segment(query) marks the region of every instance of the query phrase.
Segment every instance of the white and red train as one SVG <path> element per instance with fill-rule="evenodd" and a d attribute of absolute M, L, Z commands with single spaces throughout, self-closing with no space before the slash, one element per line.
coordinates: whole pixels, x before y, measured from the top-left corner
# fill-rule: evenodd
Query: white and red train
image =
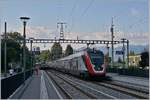
<path fill-rule="evenodd" d="M 104 55 L 102 51 L 91 49 L 86 49 L 86 50 L 73 54 L 67 57 L 62 58 L 58 60 L 50 62 L 47 63 L 49 67 L 57 70 L 62 71 L 66 73 L 68 73 L 78 76 L 85 77 L 89 77 L 89 76 L 93 77 L 97 76 L 100 77 L 104 77 L 106 74 L 106 66 L 104 58 Z"/>

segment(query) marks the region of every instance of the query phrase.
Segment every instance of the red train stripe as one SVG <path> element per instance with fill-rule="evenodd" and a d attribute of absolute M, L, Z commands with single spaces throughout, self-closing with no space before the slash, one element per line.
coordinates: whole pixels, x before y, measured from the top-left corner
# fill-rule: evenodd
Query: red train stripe
<path fill-rule="evenodd" d="M 85 54 L 85 62 L 87 66 L 87 68 L 91 76 L 98 75 L 105 75 L 106 73 L 104 69 L 104 72 L 95 73 L 94 69 L 93 68 L 93 64 L 92 66 L 90 58 L 87 52 Z"/>
<path fill-rule="evenodd" d="M 87 55 L 87 51 L 85 54 L 85 59 L 87 67 L 88 70 L 91 75 L 94 75 L 94 71 L 92 67 L 92 63 L 91 65 L 90 60 L 88 53 Z"/>

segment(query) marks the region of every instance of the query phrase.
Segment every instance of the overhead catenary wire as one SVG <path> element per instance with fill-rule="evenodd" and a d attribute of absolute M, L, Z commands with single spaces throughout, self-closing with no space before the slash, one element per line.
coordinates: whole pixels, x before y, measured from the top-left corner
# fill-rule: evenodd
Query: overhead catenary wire
<path fill-rule="evenodd" d="M 85 15 L 85 14 L 91 6 L 93 4 L 94 0 L 91 0 L 88 5 L 85 9 L 81 15 L 81 17 Z"/>
<path fill-rule="evenodd" d="M 77 18 L 79 19 L 83 17 L 91 6 L 93 4 L 94 0 L 91 0 L 88 4 L 88 5 L 83 11 L 81 14 L 81 16 Z M 69 34 L 75 25 L 74 21 L 73 23 L 72 21 L 72 25 L 70 31 L 68 32 Z M 75 4 L 73 9 L 72 7 L 73 11 L 77 5 L 77 1 L 76 4 Z M 71 20 L 73 21 L 73 19 Z M 76 22 L 77 22 L 77 21 L 76 20 Z"/>
<path fill-rule="evenodd" d="M 77 5 L 77 0 L 75 0 L 74 4 L 69 14 L 69 16 L 72 16 L 75 9 Z"/>
<path fill-rule="evenodd" d="M 77 6 L 78 0 L 74 0 L 76 1 L 72 4 L 74 4 L 69 14 L 69 15 L 71 18 L 71 23 L 70 26 L 71 24 L 70 29 L 68 32 L 69 34 L 72 30 L 74 22 L 73 19 L 73 13 L 75 10 Z"/>
<path fill-rule="evenodd" d="M 140 24 L 146 21 L 146 18 L 143 18 L 134 23 L 130 25 L 129 24 L 129 29 L 130 29 L 134 28 L 132 27 L 138 24 Z"/>

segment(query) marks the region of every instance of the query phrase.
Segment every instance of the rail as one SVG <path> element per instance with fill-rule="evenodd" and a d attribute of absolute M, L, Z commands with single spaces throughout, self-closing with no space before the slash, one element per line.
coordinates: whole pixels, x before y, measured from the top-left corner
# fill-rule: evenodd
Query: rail
<path fill-rule="evenodd" d="M 110 88 L 114 90 L 115 90 L 131 95 L 137 97 L 141 99 L 148 99 L 149 98 L 148 94 L 150 93 L 141 90 L 139 91 L 138 89 L 132 88 L 119 84 L 118 84 L 114 82 L 110 82 L 106 81 L 108 82 L 100 82 L 95 84 L 97 84 L 105 87 Z"/>
<path fill-rule="evenodd" d="M 104 93 L 98 90 L 91 87 L 87 86 L 84 84 L 74 81 L 70 78 L 68 78 L 63 75 L 62 76 L 59 72 L 59 77 L 60 77 L 66 81 L 67 81 L 75 86 L 76 86 L 86 93 L 87 94 L 93 96 L 95 98 L 99 98 L 100 96 L 105 98 L 102 98 L 105 99 L 107 98 L 108 99 L 117 99 L 117 98 L 113 96 L 106 93 Z M 56 73 L 55 72 L 55 74 L 56 74 Z"/>
<path fill-rule="evenodd" d="M 127 95 L 142 99 L 148 99 L 149 97 L 149 91 L 148 90 L 144 90 L 139 88 L 136 87 L 138 86 L 134 87 L 136 86 L 132 87 L 134 86 L 131 87 L 129 83 L 129 85 L 124 85 L 122 81 L 122 83 L 119 83 L 115 81 L 110 81 L 106 80 L 98 82 L 93 81 L 95 82 L 84 80 L 86 82 L 94 84 L 98 86 L 98 85 L 101 86 L 108 88 L 113 90 L 118 91 L 121 93 L 127 94 Z M 68 77 L 64 79 L 69 80 L 73 78 L 77 79 L 79 79 L 72 76 L 68 76 L 70 75 L 65 74 L 61 77 L 65 77 L 66 75 L 68 75 L 66 76 Z M 79 81 L 78 84 L 81 83 L 83 83 Z"/>
<path fill-rule="evenodd" d="M 96 96 L 90 93 L 88 93 L 79 87 L 71 82 L 72 82 L 65 79 L 59 75 L 55 73 L 52 73 L 55 74 L 55 76 L 57 76 L 60 79 L 63 80 L 63 82 L 67 83 L 68 85 L 67 86 L 69 85 L 71 86 L 74 88 L 79 92 L 80 95 L 79 96 L 83 96 L 84 100 L 86 98 L 96 99 L 97 97 Z M 67 96 L 67 97 L 69 97 L 69 99 L 74 99 L 76 97 L 72 96 L 71 91 L 68 92 L 68 91 L 66 91 L 66 89 L 64 88 L 61 85 L 56 82 L 56 80 L 53 78 L 54 81 L 55 81 L 56 84 L 57 84 L 57 86 L 59 86 Z M 83 94 L 81 95 L 81 94 Z M 77 97 L 77 98 L 79 98 Z M 50 75 L 50 74 L 49 75 Z M 51 76 L 50 77 L 51 77 Z M 76 92 L 77 93 L 77 92 Z M 85 98 L 84 97 L 85 97 Z"/>

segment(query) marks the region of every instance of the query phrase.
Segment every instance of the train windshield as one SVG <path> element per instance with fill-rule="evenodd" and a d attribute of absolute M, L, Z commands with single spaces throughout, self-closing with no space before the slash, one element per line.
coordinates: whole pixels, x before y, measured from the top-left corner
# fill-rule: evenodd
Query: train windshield
<path fill-rule="evenodd" d="M 100 51 L 96 51 L 92 52 L 88 52 L 91 60 L 91 62 L 94 66 L 94 69 L 98 71 L 103 69 L 101 68 L 103 67 L 101 67 L 104 62 L 104 54 Z"/>

